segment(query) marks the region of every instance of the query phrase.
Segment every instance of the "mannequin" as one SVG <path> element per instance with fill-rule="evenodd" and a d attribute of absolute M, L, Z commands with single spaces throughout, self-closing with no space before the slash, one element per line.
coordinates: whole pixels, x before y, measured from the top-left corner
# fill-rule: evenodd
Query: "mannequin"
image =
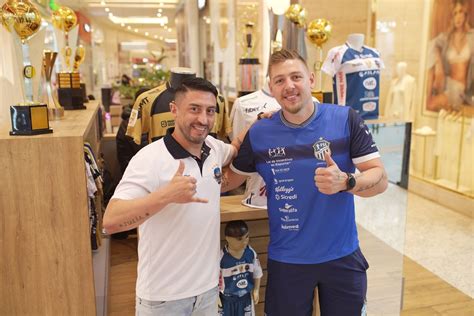
<path fill-rule="evenodd" d="M 385 106 L 385 117 L 396 118 L 408 121 L 413 121 L 415 114 L 415 107 L 414 105 L 416 89 L 416 83 L 415 78 L 407 73 L 407 62 L 399 62 L 396 66 L 396 77 L 391 82 Z"/>
<path fill-rule="evenodd" d="M 177 67 L 171 69 L 171 73 L 169 81 L 162 84 L 140 95 L 136 100 L 134 104 L 127 128 L 127 135 L 133 138 L 136 144 L 141 144 L 142 135 L 147 134 L 149 143 L 158 140 L 166 135 L 168 128 L 174 127 L 174 118 L 170 111 L 170 103 L 174 100 L 175 88 L 181 85 L 182 81 L 186 78 L 196 77 L 195 72 L 189 68 Z M 210 133 L 211 136 L 225 135 L 230 132 L 230 123 L 229 123 L 227 107 L 225 100 L 220 94 L 217 98 L 216 122 Z"/>
<path fill-rule="evenodd" d="M 352 33 L 354 34 L 349 34 L 347 38 L 347 42 L 350 46 L 352 48 L 358 51 L 361 51 L 364 44 L 364 40 L 365 38 L 364 34 L 358 33 Z"/>
<path fill-rule="evenodd" d="M 260 281 L 263 274 L 256 252 L 248 245 L 249 239 L 249 232 L 247 224 L 243 220 L 229 221 L 225 228 L 225 238 L 227 243 L 221 252 L 219 289 L 219 315 L 228 316 L 255 315 L 254 305 L 258 304 L 259 298 Z M 252 310 L 252 313 L 247 313 Z"/>
<path fill-rule="evenodd" d="M 280 106 L 274 97 L 272 97 L 269 91 L 267 78 L 263 88 L 252 93 L 238 98 L 234 102 L 230 116 L 232 127 L 231 139 L 235 136 L 239 135 L 241 131 L 248 127 L 257 119 L 257 115 L 262 112 L 267 112 L 279 110 Z M 267 202 L 267 198 L 264 180 L 256 173 L 247 178 L 245 193 L 244 198 L 241 202 L 243 205 L 256 208 L 266 208 Z"/>
<path fill-rule="evenodd" d="M 346 43 L 342 45 L 330 49 L 321 69 L 333 78 L 334 103 L 341 105 L 350 105 L 364 119 L 374 119 L 378 118 L 379 110 L 379 91 L 380 71 L 384 66 L 379 53 L 376 49 L 364 45 L 364 35 L 359 33 L 348 34 Z"/>

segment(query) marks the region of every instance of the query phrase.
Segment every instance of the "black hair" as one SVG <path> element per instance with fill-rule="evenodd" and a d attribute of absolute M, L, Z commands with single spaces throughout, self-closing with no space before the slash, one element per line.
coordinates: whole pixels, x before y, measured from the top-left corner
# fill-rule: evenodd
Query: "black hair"
<path fill-rule="evenodd" d="M 217 89 L 212 83 L 205 79 L 200 77 L 188 77 L 183 79 L 180 85 L 176 88 L 175 93 L 175 99 L 178 94 L 183 94 L 191 90 L 203 91 L 212 93 L 217 99 L 218 92 Z"/>
<path fill-rule="evenodd" d="M 225 229 L 225 236 L 232 237 L 236 238 L 241 237 L 248 233 L 248 227 L 244 220 L 235 220 L 227 223 Z"/>

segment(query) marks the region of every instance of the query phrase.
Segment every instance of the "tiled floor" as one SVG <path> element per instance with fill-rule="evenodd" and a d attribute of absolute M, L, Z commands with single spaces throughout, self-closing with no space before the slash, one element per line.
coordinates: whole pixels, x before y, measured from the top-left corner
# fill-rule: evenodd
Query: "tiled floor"
<path fill-rule="evenodd" d="M 474 226 L 472 218 L 460 214 L 414 194 L 408 193 L 396 186 L 390 185 L 389 189 L 382 195 L 368 199 L 358 198 L 356 202 L 357 208 L 357 221 L 359 225 L 392 247 L 410 258 L 464 293 L 474 299 L 474 260 L 473 255 L 474 239 L 473 234 Z"/>

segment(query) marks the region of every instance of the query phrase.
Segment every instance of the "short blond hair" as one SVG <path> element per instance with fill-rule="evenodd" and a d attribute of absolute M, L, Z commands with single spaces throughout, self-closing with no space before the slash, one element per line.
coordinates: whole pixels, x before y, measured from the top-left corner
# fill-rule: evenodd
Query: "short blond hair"
<path fill-rule="evenodd" d="M 292 60 L 297 59 L 301 61 L 305 66 L 309 71 L 309 69 L 305 60 L 297 51 L 293 50 L 281 49 L 281 50 L 274 52 L 270 57 L 267 72 L 269 77 L 271 78 L 271 67 L 277 64 L 285 62 L 287 60 Z"/>

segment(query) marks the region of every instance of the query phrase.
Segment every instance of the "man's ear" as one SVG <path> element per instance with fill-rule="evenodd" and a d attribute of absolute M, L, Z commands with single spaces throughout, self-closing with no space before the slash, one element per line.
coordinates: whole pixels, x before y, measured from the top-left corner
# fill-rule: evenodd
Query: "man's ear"
<path fill-rule="evenodd" d="M 177 106 L 174 100 L 169 103 L 170 111 L 172 114 L 176 114 L 177 108 Z"/>

